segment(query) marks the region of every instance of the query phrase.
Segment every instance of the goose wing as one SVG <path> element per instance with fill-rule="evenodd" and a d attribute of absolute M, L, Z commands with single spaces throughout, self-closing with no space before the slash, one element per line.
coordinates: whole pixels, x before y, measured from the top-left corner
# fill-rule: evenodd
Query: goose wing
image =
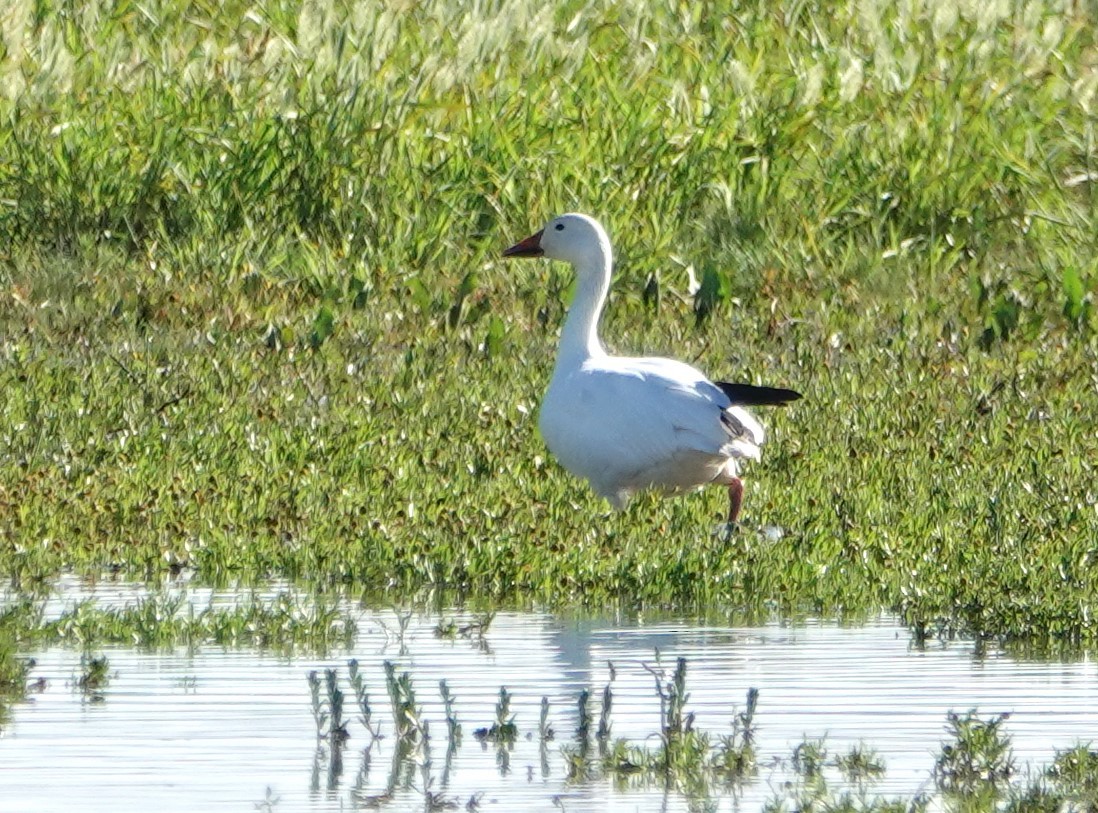
<path fill-rule="evenodd" d="M 698 370 L 672 359 L 603 357 L 589 361 L 553 381 L 542 408 L 541 429 L 548 446 L 566 468 L 589 479 L 600 493 L 611 493 L 627 484 L 644 481 L 650 472 L 661 472 L 660 478 L 675 487 L 704 483 L 727 457 L 757 457 L 764 438 L 762 426 L 745 410 L 732 404 L 730 398 Z"/>

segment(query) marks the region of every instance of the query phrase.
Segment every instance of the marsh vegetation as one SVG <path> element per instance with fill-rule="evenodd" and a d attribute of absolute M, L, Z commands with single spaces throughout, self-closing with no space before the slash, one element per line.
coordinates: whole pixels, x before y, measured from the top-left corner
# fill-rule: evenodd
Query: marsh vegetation
<path fill-rule="evenodd" d="M 61 639 L 97 658 L 104 643 L 328 647 L 354 633 L 354 619 L 332 610 L 337 599 L 513 606 L 719 615 L 730 624 L 817 615 L 857 620 L 887 608 L 922 641 L 958 636 L 1068 656 L 1096 643 L 1098 339 L 1095 123 L 1098 65 L 1093 7 L 1069 2 L 757 3 L 595 2 L 179 2 L 49 4 L 12 0 L 0 12 L 0 565 L 8 581 L 0 616 L 0 697 L 20 697 L 33 678 L 28 653 Z M 571 282 L 562 268 L 515 268 L 498 262 L 499 249 L 561 210 L 589 210 L 606 223 L 620 252 L 603 335 L 615 349 L 681 357 L 722 378 L 789 383 L 806 398 L 770 420 L 765 460 L 749 470 L 746 527 L 730 539 L 712 532 L 724 510 L 717 493 L 670 502 L 644 499 L 617 515 L 551 462 L 534 428 Z M 150 584 L 151 595 L 127 609 L 76 607 L 47 619 L 42 609 L 61 574 L 97 579 L 107 572 Z M 198 586 L 292 584 L 295 597 L 187 612 L 159 595 L 159 584 L 182 575 Z M 1092 764 L 1084 755 L 1063 764 L 1062 776 Z"/>
<path fill-rule="evenodd" d="M 995 636 L 1090 642 L 1098 513 L 1094 488 L 1095 340 L 1094 22 L 1086 7 L 1060 3 L 735 5 L 723 9 L 662 4 L 453 4 L 234 3 L 207 9 L 169 2 L 93 4 L 38 13 L 30 1 L 9 5 L 0 73 L 3 325 L 0 490 L 3 569 L 25 585 L 47 583 L 64 569 L 150 578 L 187 569 L 205 580 L 285 578 L 403 593 L 427 589 L 505 600 L 698 608 L 720 602 L 764 615 L 803 608 L 830 614 L 890 606 L 920 627 Z M 749 523 L 784 530 L 774 543 L 748 532 L 727 543 L 709 533 L 720 515 L 714 494 L 612 514 L 545 458 L 533 421 L 569 288 L 562 269 L 526 272 L 496 261 L 506 242 L 562 209 L 597 211 L 621 248 L 605 333 L 613 346 L 686 358 L 722 376 L 792 383 L 808 397 L 773 421 L 766 462 L 750 471 Z"/>

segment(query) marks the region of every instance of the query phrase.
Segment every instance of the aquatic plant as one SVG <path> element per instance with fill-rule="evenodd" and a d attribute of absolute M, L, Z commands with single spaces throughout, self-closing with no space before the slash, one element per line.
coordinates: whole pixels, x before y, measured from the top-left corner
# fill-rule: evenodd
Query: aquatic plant
<path fill-rule="evenodd" d="M 79 673 L 76 677 L 73 684 L 76 689 L 80 691 L 84 698 L 93 702 L 102 702 L 105 698 L 104 692 L 111 680 L 109 660 L 106 655 L 95 655 L 85 652 L 81 656 Z"/>
<path fill-rule="evenodd" d="M 873 748 L 863 743 L 856 746 L 852 746 L 846 754 L 837 754 L 833 759 L 833 764 L 848 781 L 856 782 L 878 778 L 885 773 L 885 764 Z"/>
<path fill-rule="evenodd" d="M 728 783 L 741 782 L 754 775 L 757 769 L 757 763 L 754 743 L 755 735 L 754 717 L 757 707 L 759 692 L 757 688 L 752 687 L 748 689 L 744 710 L 736 714 L 732 722 L 732 732 L 719 738 L 712 763 L 715 773 Z"/>
<path fill-rule="evenodd" d="M 333 743 L 340 744 L 351 736 L 347 728 L 348 722 L 343 713 L 344 694 L 338 685 L 338 672 L 333 669 L 325 669 L 323 681 L 315 669 L 307 674 L 307 680 L 310 688 L 311 704 L 318 739 L 325 739 Z"/>
<path fill-rule="evenodd" d="M 414 743 L 424 738 L 426 733 L 424 718 L 417 702 L 410 672 L 404 671 L 398 677 L 394 662 L 386 660 L 383 664 L 395 731 L 399 739 Z"/>
<path fill-rule="evenodd" d="M 92 600 L 79 602 L 43 626 L 37 634 L 40 638 L 85 646 L 120 643 L 142 646 L 196 645 L 208 642 L 231 646 L 249 645 L 289 651 L 298 648 L 321 652 L 337 643 L 344 644 L 353 639 L 357 628 L 354 618 L 341 611 L 338 602 L 321 595 L 305 597 L 283 591 L 269 600 L 252 596 L 241 599 L 235 606 L 195 608 L 183 595 L 152 595 L 118 608 L 101 608 Z"/>
<path fill-rule="evenodd" d="M 654 677 L 655 689 L 660 705 L 661 735 L 664 741 L 665 752 L 669 752 L 669 747 L 674 741 L 692 729 L 693 714 L 684 714 L 685 704 L 689 696 L 686 690 L 686 658 L 677 658 L 675 671 L 669 679 L 658 650 L 655 654 L 655 665 L 643 664 L 644 668 Z"/>
<path fill-rule="evenodd" d="M 447 725 L 448 737 L 451 747 L 455 747 L 460 744 L 462 728 L 457 718 L 454 708 L 454 697 L 447 684 L 445 679 L 441 679 L 439 685 L 440 697 L 442 698 Z"/>
<path fill-rule="evenodd" d="M 434 632 L 435 637 L 451 639 L 459 638 L 470 641 L 476 645 L 479 650 L 490 653 L 491 649 L 487 637 L 487 633 L 495 614 L 491 611 L 480 615 L 468 623 L 459 623 L 455 618 L 441 618 L 435 627 Z"/>
<path fill-rule="evenodd" d="M 1098 752 L 1092 748 L 1090 743 L 1081 743 L 1072 748 L 1057 751 L 1055 758 L 1045 771 L 1046 776 L 1061 795 L 1083 809 L 1098 809 Z"/>
<path fill-rule="evenodd" d="M 943 744 L 934 766 L 934 776 L 937 787 L 949 794 L 968 796 L 991 794 L 996 797 L 1008 783 L 1016 769 L 1010 736 L 1002 729 L 1010 714 L 1004 713 L 985 719 L 978 716 L 975 709 L 962 714 L 950 711 L 947 716 L 947 730 L 952 740 Z"/>
<path fill-rule="evenodd" d="M 1066 810 L 1086 810 L 1088 807 L 1075 805 L 1072 800 L 1056 790 L 1050 788 L 1044 783 L 1040 781 L 1035 781 L 1022 788 L 1012 788 L 1008 791 L 1006 802 L 999 807 L 1005 813 L 1062 813 Z"/>
<path fill-rule="evenodd" d="M 514 742 L 518 735 L 518 729 L 514 721 L 514 716 L 510 712 L 511 695 L 505 688 L 501 686 L 495 711 L 495 720 L 490 727 L 477 728 L 474 732 L 474 736 L 480 741 L 487 741 L 507 744 Z"/>
<path fill-rule="evenodd" d="M 807 739 L 795 747 L 792 758 L 792 766 L 796 773 L 805 778 L 812 778 L 818 776 L 827 762 L 828 753 L 825 743 L 822 739 Z"/>
<path fill-rule="evenodd" d="M 693 713 L 684 712 L 689 695 L 686 690 L 686 660 L 678 657 L 674 671 L 669 678 L 657 651 L 655 664 L 642 664 L 655 681 L 655 692 L 660 708 L 660 748 L 653 750 L 637 746 L 620 738 L 608 743 L 600 739 L 598 768 L 619 783 L 660 781 L 672 784 L 692 798 L 709 796 L 713 785 L 727 785 L 742 782 L 754 774 L 756 769 L 754 746 L 754 717 L 758 700 L 758 689 L 748 689 L 746 708 L 735 716 L 732 733 L 715 739 L 708 734 L 693 729 Z M 595 767 L 588 762 L 581 738 L 579 747 L 566 751 L 569 767 L 569 777 L 578 780 L 589 778 Z"/>
<path fill-rule="evenodd" d="M 395 606 L 393 610 L 396 622 L 396 629 L 391 628 L 383 619 L 375 619 L 375 623 L 379 626 L 386 638 L 387 643 L 395 640 L 398 650 L 398 655 L 402 656 L 407 654 L 406 635 L 414 613 L 410 610 L 405 611 Z"/>
<path fill-rule="evenodd" d="M 358 659 L 350 659 L 348 663 L 349 682 L 355 695 L 356 705 L 359 711 L 359 720 L 374 741 L 380 737 L 380 726 L 372 722 L 373 712 L 369 702 L 369 696 L 363 674 L 359 667 Z"/>
<path fill-rule="evenodd" d="M 872 795 L 867 786 L 886 774 L 886 766 L 870 745 L 863 743 L 833 755 L 825 738 L 806 738 L 771 766 L 789 772 L 789 779 L 776 784 L 763 809 L 770 811 L 815 810 L 885 813 L 921 813 L 934 805 L 956 810 L 1013 813 L 1089 809 L 1098 783 L 1098 759 L 1086 744 L 1058 752 L 1054 762 L 1041 775 L 1022 775 L 1017 769 L 1006 730 L 1007 714 L 983 718 L 974 710 L 961 714 L 950 712 L 946 718 L 949 740 L 943 744 L 930 775 L 938 794 L 921 793 L 907 799 Z M 692 808 L 711 809 L 726 794 L 734 794 L 758 773 L 754 743 L 759 692 L 750 688 L 744 706 L 733 714 L 730 733 L 716 735 L 687 724 L 690 714 L 683 707 L 667 716 L 684 721 L 672 736 L 663 724 L 642 742 L 658 741 L 656 748 L 618 738 L 600 742 L 597 755 L 591 754 L 590 741 L 577 730 L 576 739 L 558 751 L 564 774 L 572 785 L 607 780 L 622 788 L 656 788 L 681 794 Z M 400 789 L 417 792 L 419 803 L 430 809 L 451 809 L 460 803 L 447 793 L 454 756 L 462 742 L 451 730 L 441 780 L 430 753 L 429 722 L 419 714 L 414 732 L 390 741 L 373 738 L 364 750 L 352 795 L 358 804 L 380 805 L 394 802 Z M 510 771 L 511 747 L 523 733 L 510 711 L 514 697 L 501 686 L 492 726 L 477 730 L 477 740 L 494 743 L 498 770 L 504 776 Z M 325 738 L 314 761 L 313 787 L 336 787 L 343 768 L 341 750 L 343 738 Z M 660 675 L 653 700 L 666 708 L 671 693 L 686 699 L 686 673 L 677 660 L 673 672 L 649 663 L 649 674 Z M 309 681 L 319 732 L 326 729 L 334 669 L 321 678 L 315 671 Z M 366 793 L 366 778 L 377 749 L 391 741 L 393 750 L 385 789 L 379 794 Z M 547 698 L 542 699 L 538 730 L 543 778 L 553 775 L 547 744 L 552 736 Z M 442 681 L 439 688 L 447 718 L 456 720 L 452 707 L 453 695 Z M 408 671 L 398 675 L 390 662 L 385 671 L 398 684 L 412 681 Z"/>
<path fill-rule="evenodd" d="M 611 735 L 611 724 L 610 720 L 611 716 L 613 701 L 612 689 L 611 685 L 613 678 L 611 678 L 611 683 L 607 683 L 603 689 L 598 726 L 596 733 L 596 739 L 602 747 Z"/>
<path fill-rule="evenodd" d="M 0 609 L 0 726 L 6 724 L 10 703 L 23 699 L 26 693 L 29 676 L 36 664 L 35 659 L 20 653 L 26 643 L 33 636 L 35 627 L 40 623 L 41 606 L 27 599 Z"/>

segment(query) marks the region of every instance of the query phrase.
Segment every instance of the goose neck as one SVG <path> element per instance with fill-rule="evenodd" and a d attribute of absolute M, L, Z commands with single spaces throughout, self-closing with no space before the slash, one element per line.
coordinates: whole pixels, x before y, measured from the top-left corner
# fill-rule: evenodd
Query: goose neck
<path fill-rule="evenodd" d="M 611 268 L 611 257 L 604 252 L 598 252 L 596 256 L 587 257 L 576 264 L 577 281 L 575 294 L 563 328 L 558 363 L 580 363 L 585 359 L 606 355 L 598 334 L 598 322 L 605 304 L 609 288 Z"/>

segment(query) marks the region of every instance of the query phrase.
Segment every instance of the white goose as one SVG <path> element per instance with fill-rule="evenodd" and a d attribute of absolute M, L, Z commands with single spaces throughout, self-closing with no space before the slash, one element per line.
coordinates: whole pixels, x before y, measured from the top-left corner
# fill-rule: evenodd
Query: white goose
<path fill-rule="evenodd" d="M 792 390 L 710 381 L 698 370 L 677 360 L 655 357 L 617 357 L 606 353 L 598 336 L 598 321 L 609 290 L 612 264 L 611 242 L 602 226 L 590 216 L 573 213 L 554 218 L 543 229 L 502 252 L 505 257 L 544 257 L 571 263 L 578 277 L 575 296 L 563 328 L 555 371 L 541 406 L 539 428 L 549 449 L 567 470 L 589 481 L 592 489 L 620 510 L 639 491 L 655 488 L 669 495 L 714 483 L 728 486 L 730 524 L 738 521 L 743 492 L 738 461 L 745 458 L 758 460 L 765 431 L 744 405 L 780 405 L 802 397 Z"/>

